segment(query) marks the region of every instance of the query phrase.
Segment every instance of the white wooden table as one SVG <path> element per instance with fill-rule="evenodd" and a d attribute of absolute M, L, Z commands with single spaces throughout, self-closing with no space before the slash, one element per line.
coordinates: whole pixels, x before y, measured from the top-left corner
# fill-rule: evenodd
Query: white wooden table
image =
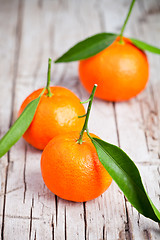
<path fill-rule="evenodd" d="M 85 203 L 74 203 L 63 200 L 51 193 L 45 186 L 41 176 L 40 167 L 41 152 L 28 145 L 22 138 L 0 161 L 1 174 L 0 179 L 0 216 L 1 240 L 24 240 L 28 239 L 55 240 L 65 239 L 70 240 L 120 240 L 124 239 L 129 240 L 156 240 L 160 239 L 160 228 L 158 224 L 138 214 L 126 199 L 115 183 L 99 198 Z M 125 0 L 80 0 L 0 0 L 0 135 L 2 136 L 16 119 L 18 110 L 25 97 L 35 89 L 45 86 L 48 57 L 57 58 L 75 43 L 89 36 L 102 31 L 119 32 L 131 1 Z M 107 141 L 120 146 L 134 161 L 140 170 L 143 181 L 149 195 L 160 211 L 160 74 L 160 56 L 148 54 L 150 65 L 150 80 L 145 91 L 130 101 L 116 104 L 95 99 L 93 106 L 89 125 L 90 131 Z M 160 0 L 137 0 L 132 14 L 124 35 L 134 37 L 160 47 Z M 72 90 L 83 100 L 88 99 L 88 94 L 82 86 L 78 78 L 77 63 L 54 65 L 52 73 L 52 84 L 64 86 Z"/>

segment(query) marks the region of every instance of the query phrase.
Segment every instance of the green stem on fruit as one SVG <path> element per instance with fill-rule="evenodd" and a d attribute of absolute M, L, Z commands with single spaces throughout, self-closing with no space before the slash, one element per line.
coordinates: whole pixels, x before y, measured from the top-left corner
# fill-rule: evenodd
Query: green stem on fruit
<path fill-rule="evenodd" d="M 46 94 L 49 98 L 50 97 L 54 94 L 51 93 L 50 87 L 51 73 L 51 66 L 52 60 L 50 57 L 48 60 L 48 70 L 47 77 L 47 81 L 46 90 L 49 92 Z"/>
<path fill-rule="evenodd" d="M 86 132 L 89 133 L 88 130 L 88 122 L 91 108 L 94 96 L 97 86 L 97 84 L 95 84 L 93 88 L 90 96 L 88 100 L 80 103 L 83 103 L 81 104 L 88 102 L 89 102 L 87 110 L 87 113 L 85 115 L 81 116 L 78 117 L 86 117 L 85 120 L 84 126 L 83 127 L 80 133 L 79 139 L 77 141 L 78 144 L 82 144 L 83 140 L 82 140 L 84 132 L 84 131 L 88 131 Z"/>
<path fill-rule="evenodd" d="M 123 33 L 129 18 L 133 8 L 135 1 L 136 0 L 132 0 L 128 13 L 123 25 L 121 29 L 120 36 L 120 40 L 119 41 L 122 45 L 124 43 L 122 37 L 123 37 Z"/>

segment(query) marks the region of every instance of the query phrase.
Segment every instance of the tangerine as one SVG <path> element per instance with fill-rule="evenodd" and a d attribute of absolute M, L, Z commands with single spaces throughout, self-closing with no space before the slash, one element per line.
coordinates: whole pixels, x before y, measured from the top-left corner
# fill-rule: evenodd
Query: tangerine
<path fill-rule="evenodd" d="M 131 43 L 131 40 L 123 37 L 123 43 L 120 43 L 118 36 L 117 38 L 110 46 L 94 56 L 84 60 L 81 60 L 79 64 L 79 77 L 84 87 L 90 92 L 91 92 L 94 83 L 97 83 L 99 87 L 97 89 L 95 96 L 102 99 L 110 101 L 122 101 L 127 100 L 135 96 L 142 91 L 145 87 L 147 83 L 149 75 L 149 66 L 146 54 Z"/>
<path fill-rule="evenodd" d="M 50 90 L 53 96 L 47 96 L 47 90 L 44 91 L 46 92 L 42 95 L 38 106 L 33 120 L 31 124 L 23 136 L 26 141 L 36 148 L 42 150 L 48 143 L 52 138 L 61 133 L 65 133 L 72 130 L 79 131 L 81 130 L 84 123 L 84 118 L 78 118 L 79 115 L 85 115 L 85 110 L 78 97 L 72 92 L 68 89 L 63 87 L 55 86 L 54 87 L 50 87 Z M 25 99 L 20 108 L 18 115 L 22 113 L 25 107 L 33 100 L 39 96 L 43 89 L 38 89 L 32 93 Z"/>
<path fill-rule="evenodd" d="M 112 179 L 106 170 L 101 163 L 99 159 L 95 148 L 93 144 L 88 136 L 86 132 L 84 132 L 82 145 L 78 143 L 77 140 L 79 137 L 79 132 L 72 131 L 72 132 L 64 134 L 60 134 L 52 139 L 45 148 L 42 154 L 41 161 L 41 170 L 43 179 L 47 187 L 55 194 L 64 199 L 77 202 L 82 202 L 90 200 L 96 198 L 100 195 L 111 185 Z M 97 137 L 93 134 L 89 134 L 93 137 Z"/>

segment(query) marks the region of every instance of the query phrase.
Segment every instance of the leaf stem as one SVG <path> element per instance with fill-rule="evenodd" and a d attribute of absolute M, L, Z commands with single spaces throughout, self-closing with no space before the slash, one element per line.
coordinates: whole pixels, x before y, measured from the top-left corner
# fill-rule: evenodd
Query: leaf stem
<path fill-rule="evenodd" d="M 88 122 L 91 108 L 94 96 L 97 86 L 97 84 L 95 84 L 92 90 L 90 97 L 89 96 L 89 102 L 87 110 L 85 121 L 84 125 L 80 133 L 79 139 L 77 141 L 78 144 L 82 144 L 83 141 L 82 140 L 85 129 L 88 133 Z M 88 102 L 88 100 L 86 101 L 84 102 Z"/>
<path fill-rule="evenodd" d="M 91 99 L 90 98 L 85 101 L 81 101 L 80 103 L 82 104 L 90 102 Z"/>
<path fill-rule="evenodd" d="M 120 41 L 119 41 L 122 45 L 123 42 L 123 38 L 122 40 L 124 29 L 125 31 L 125 28 L 129 18 L 132 11 L 133 5 L 134 7 L 135 0 L 132 0 L 128 13 L 123 25 L 121 29 L 120 36 Z"/>
<path fill-rule="evenodd" d="M 86 116 L 86 114 L 79 116 L 78 117 L 78 118 L 82 118 Z"/>
<path fill-rule="evenodd" d="M 44 93 L 46 89 L 45 87 L 40 94 L 39 97 L 41 97 Z"/>
<path fill-rule="evenodd" d="M 50 97 L 54 94 L 51 93 L 50 87 L 51 73 L 51 64 L 52 60 L 50 57 L 48 60 L 48 70 L 47 77 L 47 81 L 46 90 L 49 92 L 46 94 L 49 98 Z"/>

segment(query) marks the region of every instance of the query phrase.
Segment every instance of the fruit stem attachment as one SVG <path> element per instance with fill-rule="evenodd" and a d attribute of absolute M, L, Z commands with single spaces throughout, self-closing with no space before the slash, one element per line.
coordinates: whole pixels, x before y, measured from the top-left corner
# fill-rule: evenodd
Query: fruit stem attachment
<path fill-rule="evenodd" d="M 46 94 L 49 98 L 50 97 L 54 94 L 51 93 L 50 87 L 51 73 L 51 66 L 52 60 L 50 57 L 48 60 L 48 70 L 47 77 L 47 81 L 46 90 L 49 92 Z"/>
<path fill-rule="evenodd" d="M 88 100 L 80 103 L 83 103 L 81 104 L 88 102 L 89 102 L 87 110 L 87 113 L 84 115 L 79 117 L 83 117 L 84 116 L 85 118 L 86 116 L 84 125 L 80 133 L 79 139 L 77 141 L 78 144 L 82 144 L 83 141 L 82 140 L 85 129 L 88 133 L 88 122 L 91 108 L 94 96 L 97 86 L 97 84 L 94 84 L 94 86 L 92 90 L 91 94 Z"/>
<path fill-rule="evenodd" d="M 133 5 L 134 7 L 135 0 L 132 0 L 128 13 L 123 25 L 121 29 L 120 36 L 120 40 L 119 41 L 122 45 L 124 43 L 122 37 L 123 37 L 123 33 L 129 18 L 132 11 Z"/>

